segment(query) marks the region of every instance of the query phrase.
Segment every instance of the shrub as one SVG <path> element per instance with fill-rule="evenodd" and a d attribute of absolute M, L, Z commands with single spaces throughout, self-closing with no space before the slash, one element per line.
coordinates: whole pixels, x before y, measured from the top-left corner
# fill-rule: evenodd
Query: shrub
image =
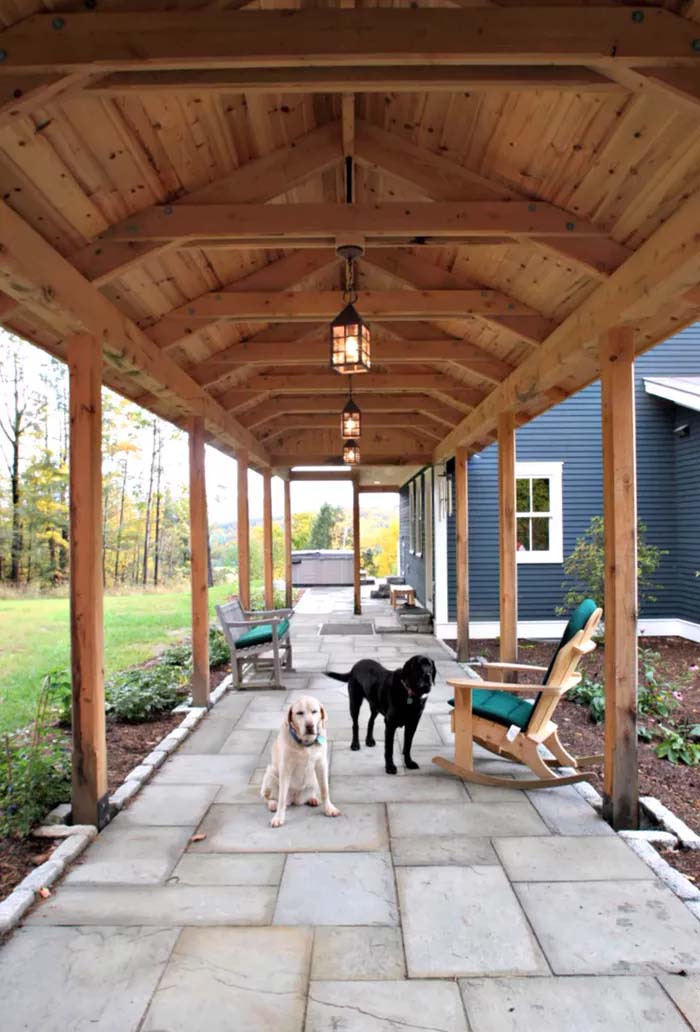
<path fill-rule="evenodd" d="M 60 725 L 70 727 L 72 719 L 72 694 L 70 673 L 65 669 L 56 669 L 47 673 L 42 680 L 42 690 L 46 691 L 48 703 L 56 712 L 57 721 Z"/>
<path fill-rule="evenodd" d="M 191 643 L 187 641 L 169 646 L 161 655 L 158 662 L 166 667 L 191 671 L 192 663 L 192 652 Z M 223 634 L 214 624 L 209 626 L 209 667 L 213 669 L 228 662 L 230 658 L 230 651 Z"/>
<path fill-rule="evenodd" d="M 230 651 L 227 643 L 222 631 L 212 624 L 209 628 L 209 665 L 211 669 L 224 665 L 230 661 Z"/>
<path fill-rule="evenodd" d="M 590 720 L 594 723 L 600 723 L 604 719 L 605 703 L 604 686 L 599 682 L 589 680 L 584 676 L 579 683 L 567 692 L 567 698 L 574 703 L 584 706 L 588 706 Z"/>
<path fill-rule="evenodd" d="M 604 592 L 604 548 L 603 537 L 604 525 L 602 516 L 594 516 L 583 534 L 577 539 L 573 551 L 565 558 L 563 566 L 566 579 L 561 587 L 568 588 L 564 600 L 564 605 L 557 608 L 560 614 L 566 613 L 577 605 L 585 595 L 592 598 L 603 606 Z M 653 576 L 667 550 L 645 543 L 646 526 L 639 520 L 638 525 L 638 593 L 640 606 L 647 601 L 651 602 L 656 600 L 654 593 L 658 586 L 653 583 Z"/>
<path fill-rule="evenodd" d="M 638 709 L 639 713 L 663 718 L 667 718 L 678 704 L 678 687 L 669 682 L 660 679 L 657 672 L 656 664 L 660 658 L 659 654 L 650 649 L 640 648 L 639 655 L 642 666 L 642 675 L 640 679 L 638 691 Z M 684 680 L 684 684 L 689 679 L 689 675 Z"/>
<path fill-rule="evenodd" d="M 689 766 L 695 766 L 700 764 L 700 744 L 696 744 L 685 737 L 681 730 L 660 725 L 657 732 L 661 739 L 655 750 L 657 756 L 674 764 L 680 762 Z"/>
<path fill-rule="evenodd" d="M 51 735 L 47 727 L 50 707 L 48 686 L 42 685 L 32 728 L 13 737 L 6 735 L 0 746 L 0 836 L 25 837 L 34 825 L 55 805 L 70 798 L 70 786 L 71 776 L 70 755 L 63 740 Z"/>
<path fill-rule="evenodd" d="M 142 722 L 150 720 L 173 709 L 183 697 L 186 692 L 188 676 L 184 669 L 161 664 L 156 664 L 151 667 L 126 671 L 118 675 L 108 682 L 105 688 L 107 714 L 115 718 L 127 722 Z"/>

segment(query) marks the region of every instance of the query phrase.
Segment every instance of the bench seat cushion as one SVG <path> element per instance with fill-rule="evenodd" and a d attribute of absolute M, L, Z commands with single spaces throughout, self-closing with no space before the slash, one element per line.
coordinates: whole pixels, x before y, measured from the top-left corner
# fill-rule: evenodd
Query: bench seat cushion
<path fill-rule="evenodd" d="M 236 640 L 236 648 L 245 648 L 273 642 L 272 624 L 262 624 L 251 628 Z M 277 630 L 278 638 L 280 638 L 289 630 L 289 620 L 284 618 L 277 624 Z"/>
<path fill-rule="evenodd" d="M 476 715 L 508 727 L 515 725 L 521 729 L 525 729 L 532 713 L 533 703 L 522 698 L 511 695 L 506 692 L 483 689 L 472 689 L 472 712 Z M 454 707 L 454 699 L 450 699 L 448 703 Z"/>

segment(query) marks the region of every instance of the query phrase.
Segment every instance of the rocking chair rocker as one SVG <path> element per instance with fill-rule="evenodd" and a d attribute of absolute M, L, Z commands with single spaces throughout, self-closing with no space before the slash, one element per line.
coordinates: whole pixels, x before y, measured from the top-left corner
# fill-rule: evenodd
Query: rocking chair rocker
<path fill-rule="evenodd" d="M 532 790 L 576 783 L 589 777 L 580 767 L 602 760 L 601 756 L 573 757 L 559 741 L 557 726 L 551 718 L 562 696 L 580 681 L 581 675 L 577 670 L 580 658 L 595 649 L 594 634 L 603 612 L 591 599 L 585 599 L 572 613 L 561 640 L 548 668 L 518 664 L 494 662 L 484 664 L 487 677 L 493 676 L 492 671 L 532 671 L 545 674 L 540 684 L 524 686 L 492 680 L 447 680 L 455 692 L 451 725 L 455 738 L 455 762 L 437 756 L 432 760 L 435 764 L 466 781 L 518 790 Z M 502 777 L 474 771 L 472 749 L 474 741 L 496 755 L 528 766 L 536 776 L 537 780 Z M 558 766 L 572 767 L 577 773 L 559 776 L 552 768 Z M 537 748 L 543 744 L 554 756 L 553 760 L 544 759 Z M 521 697 L 537 695 L 533 703 Z"/>

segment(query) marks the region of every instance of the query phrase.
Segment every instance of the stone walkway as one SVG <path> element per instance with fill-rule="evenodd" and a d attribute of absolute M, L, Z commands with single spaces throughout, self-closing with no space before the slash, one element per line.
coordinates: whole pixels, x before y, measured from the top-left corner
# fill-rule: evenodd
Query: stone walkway
<path fill-rule="evenodd" d="M 433 638 L 408 635 L 319 636 L 319 623 L 329 619 L 352 621 L 349 591 L 308 591 L 294 619 L 295 664 L 299 672 L 286 678 L 290 693 L 228 694 L 130 806 L 105 830 L 50 898 L 39 905 L 0 952 L 0 1026 L 4 1032 L 181 1032 L 404 1032 L 589 1032 L 596 1029 L 677 1032 L 700 1025 L 700 923 L 609 828 L 572 787 L 527 794 L 461 784 L 431 764 L 433 754 L 451 754 L 446 678 L 461 671 Z M 436 661 L 440 677 L 417 734 L 414 753 L 421 770 L 385 776 L 381 746 L 352 754 L 345 687 L 322 677 L 329 665 L 342 669 L 364 655 L 394 667 L 418 651 Z M 291 696 L 307 690 L 321 698 L 329 714 L 332 798 L 344 813 L 334 821 L 309 808 L 289 809 L 284 828 L 272 830 L 258 792 L 272 739 Z M 483 754 L 484 770 L 513 769 Z"/>

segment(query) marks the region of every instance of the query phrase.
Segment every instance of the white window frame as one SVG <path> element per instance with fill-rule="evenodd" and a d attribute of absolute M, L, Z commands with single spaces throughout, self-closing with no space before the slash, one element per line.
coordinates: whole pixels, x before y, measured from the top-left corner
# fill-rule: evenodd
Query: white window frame
<path fill-rule="evenodd" d="M 415 503 L 416 525 L 414 535 L 415 551 L 416 557 L 422 557 L 423 553 L 423 524 L 424 520 L 423 513 L 423 476 L 422 474 L 414 480 L 416 486 Z"/>
<path fill-rule="evenodd" d="M 543 479 L 548 478 L 550 485 L 550 515 L 549 538 L 550 548 L 546 551 L 532 551 L 516 550 L 516 560 L 518 564 L 563 564 L 563 462 L 516 462 L 515 478 Z M 516 525 L 518 516 L 517 509 L 517 484 L 516 487 Z"/>
<path fill-rule="evenodd" d="M 408 516 L 409 538 L 409 554 L 415 554 L 415 482 L 413 479 L 408 486 Z"/>

